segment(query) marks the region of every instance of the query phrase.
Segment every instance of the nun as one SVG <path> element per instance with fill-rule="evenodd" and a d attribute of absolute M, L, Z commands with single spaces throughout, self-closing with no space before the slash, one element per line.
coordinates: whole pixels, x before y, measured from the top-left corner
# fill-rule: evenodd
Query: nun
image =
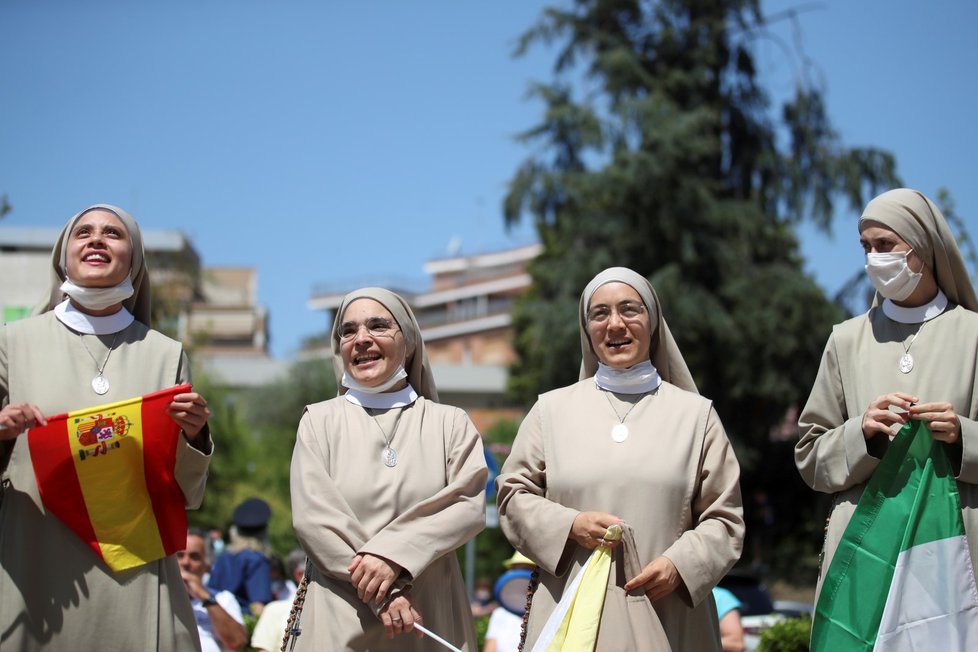
<path fill-rule="evenodd" d="M 811 393 L 799 419 L 800 438 L 795 448 L 795 463 L 803 479 L 814 490 L 832 495 L 817 592 L 868 480 L 873 476 L 894 435 L 910 420 L 926 422 L 935 440 L 942 442 L 956 476 L 972 564 L 978 563 L 978 391 L 978 301 L 955 239 L 938 207 L 919 191 L 903 188 L 888 191 L 870 201 L 858 222 L 859 241 L 866 255 L 865 271 L 876 292 L 869 311 L 832 327 Z"/>
<path fill-rule="evenodd" d="M 718 623 L 711 589 L 740 557 L 744 532 L 738 461 L 711 402 L 697 393 L 693 379 L 664 319 L 656 293 L 648 281 L 632 270 L 618 267 L 602 271 L 585 288 L 580 299 L 579 324 L 583 360 L 579 383 L 541 395 L 522 423 L 510 454 L 497 480 L 499 517 L 502 529 L 513 546 L 540 566 L 539 579 L 528 613 L 525 650 L 536 649 L 558 604 L 566 597 L 585 562 L 598 546 L 616 546 L 604 538 L 611 525 L 630 525 L 635 547 L 623 556 L 637 558 L 637 572 L 612 572 L 597 634 L 596 650 L 721 650 Z"/>
<path fill-rule="evenodd" d="M 469 603 L 455 551 L 485 527 L 485 488 L 488 475 L 480 435 L 462 409 L 440 404 L 418 324 L 403 298 L 382 288 L 365 288 L 348 294 L 337 310 L 331 334 L 334 365 L 340 394 L 331 400 L 307 406 L 300 420 L 291 468 L 291 488 L 294 529 L 308 557 L 304 603 L 299 619 L 295 650 L 433 651 L 445 649 L 415 627 L 417 623 L 459 649 L 476 652 L 477 645 Z"/>
<path fill-rule="evenodd" d="M 86 543 L 42 506 L 25 431 L 47 421 L 43 417 L 133 398 L 190 381 L 190 368 L 181 344 L 152 329 L 150 284 L 139 226 L 130 215 L 118 207 L 102 204 L 87 208 L 68 220 L 52 251 L 52 285 L 35 316 L 0 327 L 0 587 L 0 650 L 76 651 L 80 641 L 97 641 L 100 648 L 116 650 L 200 650 L 196 623 L 175 555 L 120 572 L 112 572 Z M 188 509 L 197 508 L 202 499 L 212 448 L 205 399 L 195 392 L 177 394 L 167 409 L 181 430 L 174 472 Z"/>

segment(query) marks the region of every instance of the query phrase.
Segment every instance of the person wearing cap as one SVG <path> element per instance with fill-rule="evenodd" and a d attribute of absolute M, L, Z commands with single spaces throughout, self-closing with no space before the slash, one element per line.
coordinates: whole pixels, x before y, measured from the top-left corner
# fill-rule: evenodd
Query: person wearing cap
<path fill-rule="evenodd" d="M 504 607 L 500 606 L 493 610 L 490 616 L 485 636 L 483 652 L 517 652 L 519 648 L 521 629 L 523 618 Z M 520 569 L 532 570 L 534 566 L 533 562 L 517 550 L 511 557 L 504 561 L 502 565 L 507 571 Z"/>
<path fill-rule="evenodd" d="M 269 556 L 270 547 L 268 542 L 267 527 L 271 514 L 270 506 L 261 498 L 249 498 L 238 505 L 233 512 L 230 530 L 230 540 L 225 553 L 220 556 L 215 563 L 208 580 L 208 587 L 215 591 L 227 590 L 235 595 L 243 611 L 258 616 L 266 604 L 273 600 Z"/>
<path fill-rule="evenodd" d="M 175 554 L 114 573 L 83 539 L 45 508 L 38 486 L 26 431 L 53 415 L 118 402 L 190 382 L 190 367 L 182 345 L 152 328 L 151 289 L 139 225 L 125 210 L 105 203 L 86 208 L 71 218 L 60 233 L 52 252 L 50 287 L 34 316 L 0 327 L 0 650 L 72 652 L 97 639 L 100 650 L 199 650 L 196 624 Z M 206 401 L 198 392 L 177 393 L 167 411 L 180 428 L 172 472 L 188 510 L 197 508 L 202 501 L 212 449 Z M 103 488 L 106 501 L 119 499 L 109 482 Z M 127 546 L 124 539 L 113 545 Z"/>
<path fill-rule="evenodd" d="M 720 652 L 720 634 L 710 591 L 740 557 L 744 534 L 739 464 L 711 400 L 701 396 L 663 316 L 658 297 L 649 281 L 631 269 L 616 267 L 602 271 L 588 283 L 581 296 L 578 315 L 582 357 L 580 382 L 541 395 L 524 419 L 497 482 L 499 523 L 511 544 L 540 566 L 539 581 L 528 613 L 526 650 L 565 632 L 549 625 L 561 617 L 562 601 L 577 594 L 574 580 L 598 547 L 615 547 L 613 558 L 619 572 L 610 572 L 594 649 L 639 651 L 664 649 Z M 575 637 L 587 643 L 596 636 L 592 630 L 579 630 Z M 614 541 L 613 525 L 622 525 L 624 545 Z"/>
<path fill-rule="evenodd" d="M 912 419 L 927 424 L 935 440 L 942 442 L 956 477 L 972 565 L 978 565 L 978 391 L 978 300 L 953 233 L 936 204 L 919 191 L 904 188 L 887 191 L 869 202 L 858 222 L 859 241 L 866 255 L 866 273 L 876 291 L 869 311 L 833 326 L 809 398 L 799 417 L 800 438 L 795 447 L 795 462 L 804 481 L 814 490 L 832 495 L 817 589 L 817 594 L 844 532 L 864 490 L 897 432 Z"/>
<path fill-rule="evenodd" d="M 383 288 L 364 288 L 346 295 L 338 308 L 331 332 L 334 366 L 340 396 L 306 407 L 299 423 L 290 476 L 294 528 L 308 558 L 306 595 L 295 652 L 352 650 L 430 652 L 445 650 L 440 643 L 414 628 L 416 622 L 459 649 L 475 652 L 477 643 L 468 597 L 455 551 L 485 527 L 485 491 L 488 474 L 481 437 L 463 410 L 440 403 L 417 321 L 403 298 Z"/>

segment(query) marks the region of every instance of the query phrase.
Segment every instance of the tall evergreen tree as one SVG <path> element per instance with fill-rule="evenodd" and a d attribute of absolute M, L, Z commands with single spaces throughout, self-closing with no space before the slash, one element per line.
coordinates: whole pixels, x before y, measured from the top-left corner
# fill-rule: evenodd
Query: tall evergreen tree
<path fill-rule="evenodd" d="M 535 287 L 514 308 L 518 361 L 512 369 L 510 391 L 528 404 L 540 392 L 576 381 L 579 362 L 576 301 L 589 278 L 611 264 L 630 267 L 650 278 L 701 393 L 713 400 L 736 446 L 744 469 L 745 502 L 762 491 L 785 499 L 784 486 L 800 486 L 790 456 L 790 444 L 778 446 L 769 437 L 792 407 L 806 399 L 828 331 L 843 315 L 804 272 L 793 225 L 807 218 L 826 228 L 839 199 L 858 209 L 881 188 L 897 184 L 893 158 L 885 152 L 844 148 L 830 125 L 819 90 L 801 86 L 776 117 L 756 73 L 753 46 L 766 25 L 757 0 L 576 0 L 565 7 L 546 9 L 538 23 L 522 36 L 517 54 L 538 43 L 556 46 L 555 80 L 530 89 L 546 106 L 542 122 L 521 136 L 535 151 L 512 178 L 503 211 L 509 225 L 531 216 L 545 250 L 531 267 Z"/>

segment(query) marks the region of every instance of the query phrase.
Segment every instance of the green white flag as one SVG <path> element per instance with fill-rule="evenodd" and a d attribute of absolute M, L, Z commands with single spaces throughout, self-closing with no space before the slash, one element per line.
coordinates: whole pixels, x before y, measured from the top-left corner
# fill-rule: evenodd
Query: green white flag
<path fill-rule="evenodd" d="M 937 650 L 944 652 L 978 650 L 978 593 L 962 519 L 956 482 L 941 443 L 934 441 L 926 424 L 912 420 L 897 434 L 866 487 L 827 572 L 817 605 L 812 634 L 812 652 L 885 650 L 889 652 Z"/>

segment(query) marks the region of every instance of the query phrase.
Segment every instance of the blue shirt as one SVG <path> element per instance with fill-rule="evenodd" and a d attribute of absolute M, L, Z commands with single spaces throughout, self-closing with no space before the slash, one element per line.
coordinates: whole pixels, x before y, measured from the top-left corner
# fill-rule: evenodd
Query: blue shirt
<path fill-rule="evenodd" d="M 713 587 L 713 596 L 717 607 L 718 619 L 722 619 L 727 613 L 735 609 L 741 609 L 743 605 L 736 597 L 733 593 L 726 589 L 719 587 Z"/>
<path fill-rule="evenodd" d="M 273 599 L 272 593 L 269 562 L 265 556 L 255 550 L 243 550 L 236 553 L 225 552 L 217 560 L 210 574 L 207 585 L 214 592 L 226 590 L 234 594 L 244 613 L 250 613 L 249 605 L 256 602 L 267 603 Z"/>

